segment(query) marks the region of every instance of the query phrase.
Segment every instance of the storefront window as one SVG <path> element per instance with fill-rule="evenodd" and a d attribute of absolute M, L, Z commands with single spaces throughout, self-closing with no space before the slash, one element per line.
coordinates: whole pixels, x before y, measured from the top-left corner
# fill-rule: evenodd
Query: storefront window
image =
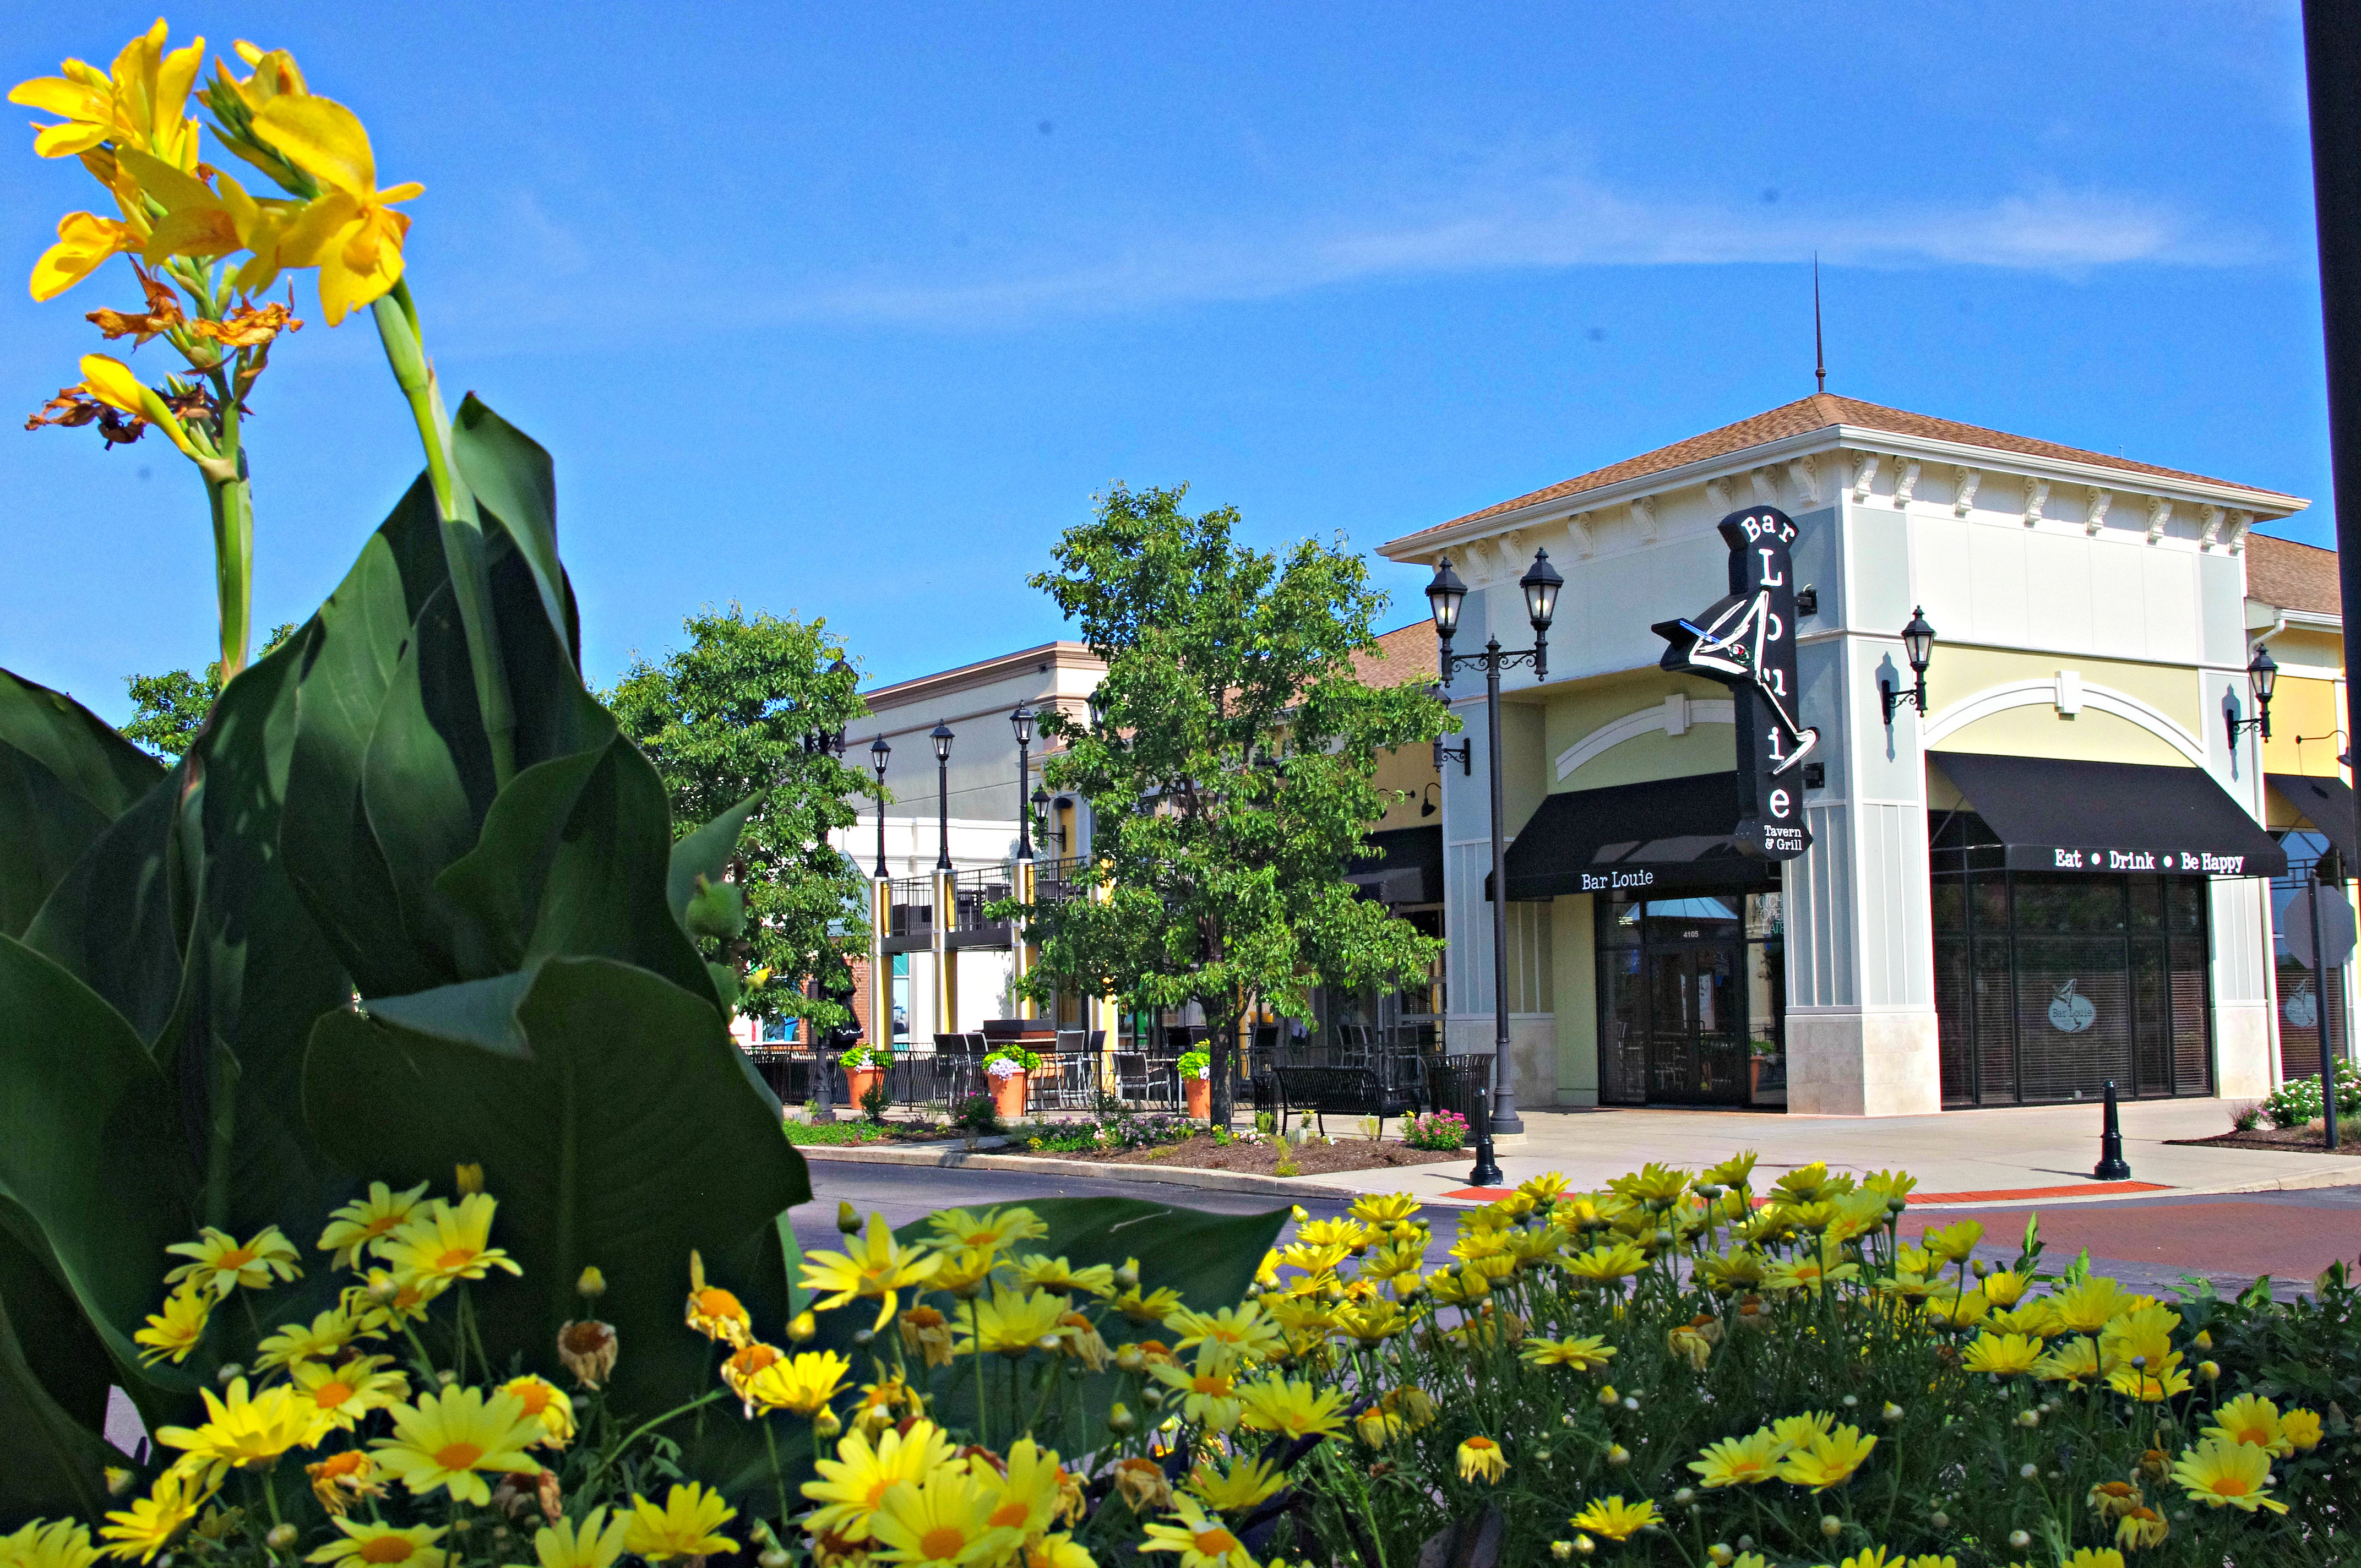
<path fill-rule="evenodd" d="M 2097 873 L 2012 872 L 1997 868 L 1988 829 L 1971 813 L 1949 813 L 1932 818 L 1936 985 L 1942 1093 L 1949 1106 L 2050 1102 L 2098 1097 L 2111 1080 L 2125 1097 L 2210 1094 L 2212 1088 L 2204 879 Z"/>
<path fill-rule="evenodd" d="M 2299 956 L 2309 949 L 2309 931 L 2294 930 L 2305 909 L 2298 895 L 2312 883 L 2324 857 L 2332 858 L 2325 878 L 2333 887 L 2342 883 L 2342 868 L 2334 864 L 2327 839 L 2314 831 L 2294 830 L 2279 835 L 2289 859 L 2288 874 L 2271 882 L 2281 1079 L 2318 1076 L 2321 1069 L 2321 1043 L 2323 1036 L 2341 1049 L 2348 1048 L 2345 969 L 2334 966 L 2319 976 Z"/>
<path fill-rule="evenodd" d="M 1598 1041 L 1605 1098 L 1626 1103 L 1784 1104 L 1784 926 L 1778 892 L 1764 890 L 1648 900 L 1612 894 L 1598 903 Z"/>

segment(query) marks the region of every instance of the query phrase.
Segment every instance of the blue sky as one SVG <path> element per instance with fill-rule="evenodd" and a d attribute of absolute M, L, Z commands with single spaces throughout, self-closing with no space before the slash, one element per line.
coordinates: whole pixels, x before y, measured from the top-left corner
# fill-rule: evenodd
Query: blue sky
<path fill-rule="evenodd" d="M 1023 581 L 1106 483 L 1190 484 L 1194 502 L 1237 504 L 1257 543 L 1342 532 L 1356 550 L 1810 391 L 1810 255 L 1823 255 L 1830 390 L 2315 497 L 2282 532 L 2328 543 L 2327 456 L 2297 6 L 2288 3 L 2065 4 L 1946 5 L 196 5 L 170 12 L 175 34 L 283 45 L 371 126 L 381 182 L 420 180 L 410 271 L 446 388 L 475 390 L 553 450 L 592 678 L 673 644 L 685 613 L 711 601 L 828 617 L 873 678 L 905 677 L 1060 635 L 1055 610 Z M 23 433 L 0 428 L 0 663 L 124 717 L 124 674 L 203 661 L 214 644 L 208 528 L 195 476 L 159 439 L 109 454 L 88 431 Z M 415 444 L 365 318 L 331 333 L 310 307 L 257 395 L 258 624 L 301 619 L 331 587 L 417 466 Z M 0 386 L 29 411 L 96 345 L 82 312 L 137 298 L 126 268 L 43 306 L 0 285 Z M 0 155 L 0 277 L 23 278 L 60 214 L 103 196 L 71 163 L 35 160 L 27 130 Z M 16 81 L 74 54 L 104 63 L 155 11 L 96 3 L 14 14 L 0 69 Z M 1421 574 L 1377 562 L 1396 624 L 1418 615 Z"/>

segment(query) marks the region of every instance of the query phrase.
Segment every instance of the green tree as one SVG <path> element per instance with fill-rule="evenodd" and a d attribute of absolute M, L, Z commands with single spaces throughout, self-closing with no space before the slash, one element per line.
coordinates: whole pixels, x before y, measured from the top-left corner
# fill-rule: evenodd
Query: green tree
<path fill-rule="evenodd" d="M 742 938 L 709 946 L 708 957 L 748 975 L 768 970 L 768 983 L 747 987 L 741 1010 L 764 1018 L 801 1016 L 817 1031 L 849 1022 L 851 1012 L 830 998 L 804 992 L 845 990 L 850 955 L 866 950 L 866 880 L 858 866 L 829 844 L 829 833 L 857 821 L 847 797 L 875 793 L 869 776 L 810 744 L 815 735 L 837 731 L 867 711 L 857 695 L 858 677 L 821 620 L 782 618 L 732 605 L 724 611 L 706 609 L 684 620 L 690 644 L 653 664 L 636 657 L 608 700 L 623 729 L 654 764 L 671 796 L 675 831 L 684 834 L 759 792 L 763 798 L 745 824 L 730 874 L 743 893 L 747 926 Z"/>
<path fill-rule="evenodd" d="M 171 762 L 180 760 L 207 718 L 222 689 L 219 661 L 208 664 L 201 677 L 183 668 L 155 675 L 132 675 L 125 678 L 135 707 L 134 717 L 119 732 L 149 752 Z M 273 629 L 262 652 L 266 654 L 279 647 L 299 628 L 292 622 Z"/>
<path fill-rule="evenodd" d="M 1039 999 L 1060 990 L 1114 995 L 1152 1009 L 1200 1003 L 1212 1030 L 1213 1118 L 1221 1125 L 1231 1116 L 1232 1052 L 1238 1024 L 1255 997 L 1290 1017 L 1310 1019 L 1312 986 L 1351 986 L 1426 972 L 1439 946 L 1343 881 L 1344 861 L 1366 851 L 1366 830 L 1400 795 L 1374 783 L 1379 752 L 1435 739 L 1450 720 L 1422 683 L 1374 688 L 1357 677 L 1352 654 L 1375 648 L 1372 618 L 1385 604 L 1357 556 L 1304 540 L 1279 556 L 1233 543 L 1234 508 L 1191 517 L 1180 510 L 1185 490 L 1117 488 L 1100 499 L 1096 521 L 1068 532 L 1054 552 L 1059 569 L 1034 576 L 1106 663 L 1104 723 L 1096 729 L 1062 713 L 1046 714 L 1042 728 L 1068 748 L 1044 763 L 1049 787 L 1082 794 L 1093 813 L 1090 863 L 1080 875 L 1095 894 L 1025 909 L 1042 955 L 1027 983 Z"/>

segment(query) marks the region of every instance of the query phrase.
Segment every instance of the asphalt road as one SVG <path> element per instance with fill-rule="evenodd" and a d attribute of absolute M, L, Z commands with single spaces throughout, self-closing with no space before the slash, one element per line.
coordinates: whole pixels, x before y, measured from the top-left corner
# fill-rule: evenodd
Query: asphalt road
<path fill-rule="evenodd" d="M 2039 1208 L 2048 1266 L 2060 1267 L 2087 1247 L 2096 1268 L 2136 1288 L 2162 1294 L 2193 1273 L 2210 1279 L 2224 1293 L 2244 1289 L 2260 1274 L 2273 1275 L 2281 1295 L 2305 1288 L 2331 1260 L 2361 1258 L 2361 1184 L 2351 1187 L 2228 1196 L 2157 1197 Z M 839 1246 L 834 1220 L 839 1200 L 851 1201 L 861 1213 L 880 1212 L 895 1227 L 945 1206 L 997 1204 L 1055 1197 L 1118 1195 L 1221 1213 L 1264 1212 L 1281 1201 L 1257 1194 L 1223 1192 L 1146 1180 L 872 1164 L 809 1161 L 815 1201 L 794 1213 L 797 1239 L 806 1248 Z M 2014 1259 L 2028 1210 L 1947 1208 L 1907 1212 L 1900 1227 L 1906 1237 L 1967 1218 L 1984 1223 L 1988 1243 L 1978 1253 L 1997 1262 Z M 1315 1217 L 1345 1212 L 1342 1201 L 1307 1198 L 1301 1205 Z"/>

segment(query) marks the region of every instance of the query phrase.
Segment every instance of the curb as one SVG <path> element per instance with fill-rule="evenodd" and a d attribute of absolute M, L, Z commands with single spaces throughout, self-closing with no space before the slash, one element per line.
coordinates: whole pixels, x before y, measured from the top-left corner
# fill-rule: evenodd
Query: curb
<path fill-rule="evenodd" d="M 994 1170 L 1072 1177 L 1087 1174 L 1093 1179 L 1151 1185 L 1164 1185 L 1290 1198 L 1302 1196 L 1349 1201 L 1364 1195 L 1358 1188 L 1336 1186 L 1299 1178 L 1282 1178 L 1182 1167 L 1165 1168 L 1112 1167 L 1048 1157 L 973 1152 L 950 1145 L 919 1145 L 895 1148 L 807 1146 L 796 1150 L 807 1160 Z"/>
<path fill-rule="evenodd" d="M 2361 1185 L 2361 1168 L 2351 1171 L 2321 1171 L 2278 1179 L 2263 1178 L 2228 1183 L 2184 1187 L 2175 1185 L 2163 1190 L 2139 1193 L 1995 1200 L 1984 1201 L 1913 1204 L 1913 1212 L 1939 1212 L 1951 1210 L 1987 1209 L 2037 1209 L 2048 1206 L 2078 1206 L 2175 1199 L 2231 1196 L 2256 1193 L 2304 1190 Z"/>

